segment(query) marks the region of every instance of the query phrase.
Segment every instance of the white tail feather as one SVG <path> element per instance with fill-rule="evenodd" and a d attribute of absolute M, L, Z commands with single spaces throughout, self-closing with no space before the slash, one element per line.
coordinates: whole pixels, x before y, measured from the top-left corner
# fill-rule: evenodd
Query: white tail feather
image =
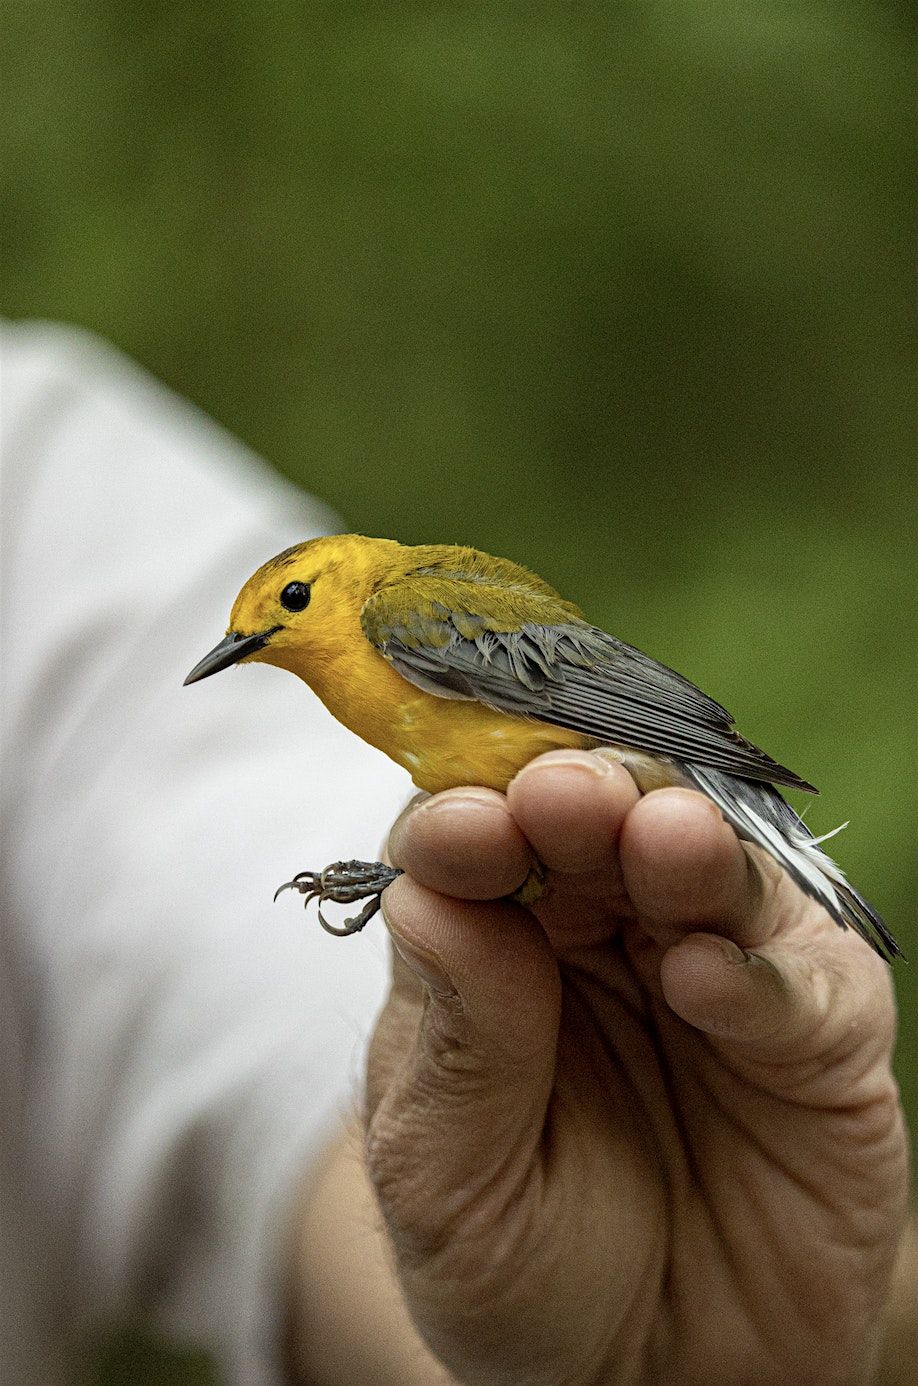
<path fill-rule="evenodd" d="M 822 904 L 840 927 L 854 929 L 888 962 L 901 955 L 901 950 L 881 916 L 849 883 L 840 868 L 819 846 L 841 830 L 841 826 L 817 839 L 810 835 L 799 817 L 775 788 L 712 769 L 682 762 L 687 777 L 720 808 L 724 816 L 740 837 L 762 847 L 781 865 L 804 892 Z"/>
<path fill-rule="evenodd" d="M 849 820 L 826 833 L 812 839 L 813 844 L 819 845 L 829 840 L 846 829 L 849 825 Z"/>
<path fill-rule="evenodd" d="M 770 821 L 749 802 L 748 797 L 728 792 L 733 787 L 727 777 L 710 775 L 692 765 L 692 775 L 706 794 L 714 800 L 738 835 L 768 851 L 804 889 L 824 903 L 835 918 L 843 918 L 843 909 L 834 885 L 847 885 L 844 874 L 834 861 L 820 849 L 818 842 L 826 839 L 815 839 L 798 830 L 781 827 Z"/>

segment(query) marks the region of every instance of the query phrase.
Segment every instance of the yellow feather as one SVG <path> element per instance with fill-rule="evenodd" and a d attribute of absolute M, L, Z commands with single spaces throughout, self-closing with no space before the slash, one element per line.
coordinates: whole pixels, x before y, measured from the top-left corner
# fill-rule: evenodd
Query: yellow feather
<path fill-rule="evenodd" d="M 562 747 L 588 747 L 596 741 L 577 733 L 492 710 L 479 703 L 450 701 L 418 689 L 404 679 L 366 638 L 361 623 L 362 608 L 375 591 L 420 568 L 449 560 L 454 569 L 508 589 L 504 629 L 515 629 L 548 599 L 557 607 L 557 620 L 580 616 L 577 608 L 561 599 L 548 585 L 518 566 L 472 550 L 443 546 L 404 547 L 392 541 L 344 534 L 310 541 L 267 562 L 247 581 L 232 608 L 230 630 L 245 633 L 282 626 L 266 645 L 243 662 L 264 662 L 288 669 L 306 682 L 341 723 L 407 769 L 418 788 L 432 792 L 470 783 L 504 790 L 520 768 L 541 752 Z M 447 594 L 450 578 L 424 575 L 406 590 L 405 617 L 420 602 L 429 606 Z M 294 580 L 311 587 L 310 604 L 300 613 L 285 611 L 279 593 Z M 474 584 L 463 584 L 469 594 L 474 598 Z"/>

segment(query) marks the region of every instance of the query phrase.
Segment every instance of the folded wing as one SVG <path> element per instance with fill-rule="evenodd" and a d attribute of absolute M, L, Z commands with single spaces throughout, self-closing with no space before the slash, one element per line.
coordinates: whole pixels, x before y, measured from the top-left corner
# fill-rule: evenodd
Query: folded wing
<path fill-rule="evenodd" d="M 467 579 L 455 571 L 444 577 L 426 570 L 380 589 L 364 606 L 361 618 L 365 636 L 407 681 L 439 697 L 474 700 L 514 716 L 528 717 L 579 732 L 602 743 L 622 744 L 751 779 L 816 792 L 813 787 L 737 734 L 730 713 L 679 674 L 572 614 L 576 609 L 550 592 L 486 583 L 479 574 Z"/>

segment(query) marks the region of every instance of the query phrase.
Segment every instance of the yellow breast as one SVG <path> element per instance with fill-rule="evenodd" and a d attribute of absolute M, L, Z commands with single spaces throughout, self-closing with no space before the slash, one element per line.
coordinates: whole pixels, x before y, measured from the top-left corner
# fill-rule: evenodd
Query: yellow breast
<path fill-rule="evenodd" d="M 491 710 L 479 704 L 440 699 L 421 692 L 403 704 L 391 746 L 380 747 L 409 770 L 417 787 L 432 793 L 460 785 L 478 784 L 504 792 L 511 779 L 530 760 L 545 751 L 565 747 L 582 747 L 593 743 L 579 734 Z"/>

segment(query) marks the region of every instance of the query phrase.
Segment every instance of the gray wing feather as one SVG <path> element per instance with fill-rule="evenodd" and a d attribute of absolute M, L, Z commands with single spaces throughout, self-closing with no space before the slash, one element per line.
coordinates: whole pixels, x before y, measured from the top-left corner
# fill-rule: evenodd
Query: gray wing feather
<path fill-rule="evenodd" d="M 811 786 L 737 734 L 728 712 L 682 676 L 638 650 L 583 622 L 567 621 L 549 626 L 527 621 L 511 632 L 480 627 L 487 624 L 465 612 L 453 613 L 440 603 L 411 620 L 400 603 L 399 621 L 390 625 L 380 607 L 381 593 L 369 601 L 362 617 L 366 636 L 406 680 L 436 696 L 477 701 L 501 711 L 563 727 L 605 743 L 617 743 L 718 769 L 744 778 L 812 790 Z M 474 635 L 469 620 L 479 623 Z"/>

